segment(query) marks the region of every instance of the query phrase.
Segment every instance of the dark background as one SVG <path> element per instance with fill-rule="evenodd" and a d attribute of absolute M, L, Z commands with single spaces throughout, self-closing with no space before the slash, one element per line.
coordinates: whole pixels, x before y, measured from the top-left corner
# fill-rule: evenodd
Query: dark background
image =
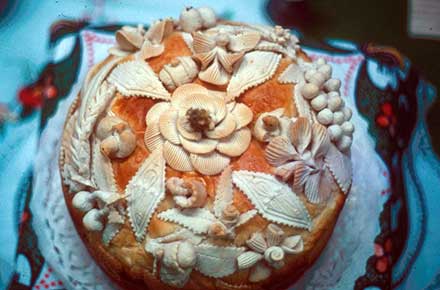
<path fill-rule="evenodd" d="M 308 0 L 302 1 L 270 0 L 267 5 L 268 14 L 274 23 L 289 27 L 295 27 L 301 32 L 316 39 L 335 38 L 347 39 L 357 43 L 373 42 L 382 45 L 392 46 L 408 57 L 427 79 L 435 85 L 437 89 L 440 88 L 440 40 L 421 39 L 409 37 L 409 0 L 369 0 L 365 1 L 357 0 Z M 428 116 L 428 124 L 434 149 L 440 156 L 440 101 L 438 97 L 430 110 Z"/>

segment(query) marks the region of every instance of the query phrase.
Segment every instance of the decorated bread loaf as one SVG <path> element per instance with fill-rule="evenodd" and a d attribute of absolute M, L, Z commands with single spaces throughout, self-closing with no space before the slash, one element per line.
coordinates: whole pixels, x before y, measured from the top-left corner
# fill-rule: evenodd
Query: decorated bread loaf
<path fill-rule="evenodd" d="M 260 26 L 219 20 L 210 8 L 185 8 L 178 19 L 165 19 L 152 23 L 149 28 L 124 26 L 114 34 L 117 45 L 109 50 L 109 56 L 90 70 L 66 119 L 60 156 L 60 168 L 66 203 L 79 233 L 90 253 L 113 281 L 123 289 L 175 289 L 198 290 L 223 289 L 286 289 L 314 263 L 330 237 L 351 185 L 351 171 L 350 149 L 354 128 L 351 122 L 351 112 L 340 93 L 341 81 L 332 77 L 332 67 L 322 59 L 312 60 L 302 51 L 297 38 L 281 27 Z"/>

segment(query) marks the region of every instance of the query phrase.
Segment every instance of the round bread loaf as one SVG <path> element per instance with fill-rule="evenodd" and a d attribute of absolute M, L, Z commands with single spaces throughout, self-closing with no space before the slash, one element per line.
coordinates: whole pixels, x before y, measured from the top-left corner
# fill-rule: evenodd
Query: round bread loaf
<path fill-rule="evenodd" d="M 122 27 L 115 35 L 117 45 L 109 50 L 109 56 L 89 72 L 79 95 L 68 114 L 64 130 L 60 164 L 65 200 L 77 229 L 90 253 L 111 279 L 124 289 L 286 289 L 312 265 L 328 241 L 351 185 L 350 149 L 354 128 L 350 121 L 351 113 L 340 95 L 340 81 L 332 77 L 332 68 L 323 59 L 311 60 L 301 49 L 296 38 L 283 28 L 250 25 L 219 20 L 210 8 L 185 8 L 177 20 L 167 19 L 154 22 L 147 31 L 142 27 Z"/>

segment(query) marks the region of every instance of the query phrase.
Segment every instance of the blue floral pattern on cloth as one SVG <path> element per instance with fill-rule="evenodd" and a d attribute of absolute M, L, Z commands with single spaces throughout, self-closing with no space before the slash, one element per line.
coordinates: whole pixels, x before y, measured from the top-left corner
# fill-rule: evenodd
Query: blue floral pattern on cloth
<path fill-rule="evenodd" d="M 356 108 L 374 143 L 376 153 L 384 167 L 376 173 L 387 187 L 376 193 L 380 202 L 376 203 L 374 221 L 377 226 L 374 230 L 375 236 L 365 247 L 371 249 L 365 259 L 347 258 L 343 264 L 324 254 L 323 259 L 336 267 L 350 267 L 355 262 L 360 270 L 355 276 L 345 273 L 343 269 L 325 268 L 315 272 L 309 270 L 293 289 L 440 289 L 440 225 L 437 216 L 440 212 L 439 188 L 440 174 L 439 160 L 433 152 L 426 126 L 426 112 L 436 96 L 436 90 L 418 74 L 409 61 L 392 48 L 368 44 L 361 46 L 342 41 L 332 41 L 312 46 L 304 38 L 304 50 L 313 58 L 323 57 L 334 66 L 334 74 L 344 82 L 340 92 L 346 96 L 352 95 L 352 106 Z M 54 77 L 49 85 L 56 87 L 56 96 L 45 99 L 41 111 L 26 120 L 40 127 L 39 131 L 44 131 L 49 121 L 61 108 L 57 105 L 70 96 L 74 84 L 95 63 L 101 59 L 112 40 L 106 32 L 116 27 L 95 27 L 91 30 L 87 29 L 86 23 L 61 22 L 54 26 L 51 37 L 55 51 L 64 52 L 55 54 L 53 62 L 47 66 L 42 75 Z M 21 197 L 16 216 L 20 223 L 15 273 L 8 289 L 61 289 L 69 283 L 61 273 L 56 273 L 50 263 L 50 259 L 39 250 L 38 234 L 32 221 L 38 213 L 32 212 L 29 205 L 33 196 L 39 193 L 32 191 L 32 177 L 26 174 L 20 187 Z M 313 278 L 328 283 L 309 283 Z M 362 244 L 362 233 L 359 233 L 359 244 Z M 334 276 L 332 271 L 343 274 Z M 30 150 L 26 146 L 21 150 Z"/>

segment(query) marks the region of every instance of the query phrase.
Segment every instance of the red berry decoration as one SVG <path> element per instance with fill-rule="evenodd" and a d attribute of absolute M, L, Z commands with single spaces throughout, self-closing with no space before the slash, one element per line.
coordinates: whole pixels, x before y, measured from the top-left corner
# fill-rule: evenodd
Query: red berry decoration
<path fill-rule="evenodd" d="M 51 85 L 45 88 L 45 96 L 49 99 L 55 98 L 56 97 L 58 92 L 57 91 L 56 87 L 53 85 Z"/>
<path fill-rule="evenodd" d="M 41 107 L 41 106 L 43 102 L 43 96 L 41 92 L 41 90 L 36 87 L 29 86 L 21 89 L 19 93 L 19 100 L 22 104 L 23 106 L 27 107 L 36 108 Z"/>
<path fill-rule="evenodd" d="M 376 118 L 376 122 L 380 127 L 385 128 L 389 126 L 390 124 L 389 120 L 386 116 L 382 115 L 380 115 Z"/>
<path fill-rule="evenodd" d="M 383 103 L 381 107 L 382 112 L 387 116 L 392 116 L 393 114 L 393 110 L 392 105 L 388 102 L 384 103 Z"/>
<path fill-rule="evenodd" d="M 376 270 L 381 273 L 383 273 L 387 271 L 388 265 L 388 261 L 387 257 L 380 257 L 376 262 Z"/>

